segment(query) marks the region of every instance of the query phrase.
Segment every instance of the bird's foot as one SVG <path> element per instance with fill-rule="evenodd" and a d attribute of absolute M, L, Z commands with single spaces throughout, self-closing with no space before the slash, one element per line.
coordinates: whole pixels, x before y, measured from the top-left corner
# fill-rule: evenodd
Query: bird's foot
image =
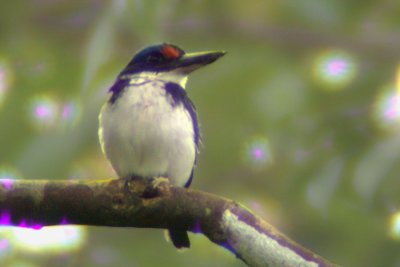
<path fill-rule="evenodd" d="M 169 184 L 170 183 L 169 179 L 165 177 L 159 176 L 160 177 L 155 177 L 152 181 L 152 187 L 154 188 L 158 188 L 161 184 L 165 183 Z"/>
<path fill-rule="evenodd" d="M 170 182 L 168 178 L 160 176 L 161 177 L 144 177 L 134 176 L 130 176 L 125 178 L 124 185 L 124 192 L 127 194 L 131 194 L 139 190 L 143 190 L 141 197 L 146 198 L 153 198 L 158 196 L 165 187 L 169 185 Z M 140 181 L 137 180 L 142 180 Z"/>
<path fill-rule="evenodd" d="M 165 187 L 169 184 L 169 179 L 159 176 L 161 177 L 152 177 L 147 186 L 145 190 L 142 195 L 143 198 L 154 198 L 159 196 L 163 192 Z"/>
<path fill-rule="evenodd" d="M 124 178 L 124 191 L 127 193 L 131 193 L 130 187 L 130 183 L 134 181 L 135 180 L 141 179 L 140 177 L 132 175 L 133 176 L 130 176 L 126 178 Z"/>

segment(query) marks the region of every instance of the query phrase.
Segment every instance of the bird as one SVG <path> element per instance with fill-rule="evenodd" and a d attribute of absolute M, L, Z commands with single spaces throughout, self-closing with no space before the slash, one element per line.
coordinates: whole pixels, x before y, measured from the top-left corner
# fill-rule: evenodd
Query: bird
<path fill-rule="evenodd" d="M 153 177 L 164 177 L 173 185 L 188 188 L 192 182 L 194 169 L 198 158 L 200 142 L 200 134 L 198 118 L 195 106 L 186 92 L 186 86 L 189 74 L 196 70 L 213 62 L 225 55 L 226 51 L 214 51 L 187 53 L 176 45 L 168 43 L 162 43 L 149 46 L 137 52 L 126 66 L 119 74 L 113 84 L 108 91 L 110 95 L 102 107 L 99 116 L 99 138 L 102 151 L 111 164 L 119 178 L 126 179 L 133 177 L 140 177 L 146 179 Z M 190 247 L 190 242 L 187 232 L 170 226 L 168 232 L 172 243 L 178 249 Z"/>

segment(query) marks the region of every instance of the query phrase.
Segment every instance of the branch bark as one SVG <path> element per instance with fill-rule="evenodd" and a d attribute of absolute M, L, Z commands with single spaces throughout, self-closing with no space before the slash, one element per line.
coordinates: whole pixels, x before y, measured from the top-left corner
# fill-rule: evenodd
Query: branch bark
<path fill-rule="evenodd" d="M 314 253 L 304 248 L 278 231 L 269 224 L 238 203 L 221 197 L 200 191 L 171 186 L 167 182 L 162 182 L 155 186 L 147 180 L 134 179 L 127 183 L 123 179 L 66 181 L 22 180 L 10 180 L 2 179 L 0 183 L 0 224 L 36 228 L 44 226 L 67 224 L 122 227 L 157 228 L 177 228 L 205 235 L 213 242 L 228 249 L 249 266 L 336 266 Z"/>

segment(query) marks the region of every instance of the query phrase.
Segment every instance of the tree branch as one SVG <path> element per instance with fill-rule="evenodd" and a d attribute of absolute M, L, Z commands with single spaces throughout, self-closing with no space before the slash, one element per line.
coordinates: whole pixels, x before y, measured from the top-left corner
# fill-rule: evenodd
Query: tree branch
<path fill-rule="evenodd" d="M 221 197 L 200 191 L 174 187 L 163 181 L 156 187 L 146 180 L 132 180 L 128 183 L 123 179 L 68 181 L 19 180 L 12 180 L 2 179 L 0 183 L 0 224 L 38 228 L 44 226 L 66 224 L 124 227 L 157 228 L 167 229 L 172 227 L 203 234 L 213 242 L 228 249 L 249 266 L 336 266 L 312 252 L 302 247 L 278 231 L 266 222 L 238 203 Z"/>

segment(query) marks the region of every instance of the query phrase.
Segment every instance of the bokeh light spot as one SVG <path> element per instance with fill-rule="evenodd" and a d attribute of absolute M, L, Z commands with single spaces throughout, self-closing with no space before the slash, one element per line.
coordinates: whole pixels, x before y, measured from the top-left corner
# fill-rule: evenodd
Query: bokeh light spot
<path fill-rule="evenodd" d="M 66 102 L 62 105 L 61 116 L 62 121 L 65 127 L 69 127 L 74 126 L 79 119 L 81 114 L 81 108 L 79 104 L 75 101 L 71 100 L 71 101 Z"/>
<path fill-rule="evenodd" d="M 59 106 L 58 102 L 55 99 L 48 96 L 43 96 L 37 97 L 31 100 L 31 110 L 30 108 L 31 113 L 32 123 L 41 130 L 44 127 L 51 127 L 55 125 L 58 116 Z"/>
<path fill-rule="evenodd" d="M 356 74 L 357 70 L 357 66 L 355 61 L 351 55 L 344 51 L 340 50 L 326 50 L 317 55 L 314 60 L 313 67 L 313 76 L 316 82 L 321 85 L 325 88 L 331 90 L 338 90 L 343 88 L 351 82 L 354 78 Z"/>
<path fill-rule="evenodd" d="M 374 105 L 374 109 L 372 113 L 373 119 L 376 123 L 379 128 L 383 130 L 388 131 L 396 130 L 400 129 L 400 92 L 393 86 L 387 86 L 380 90 L 379 94 L 376 98 Z"/>
<path fill-rule="evenodd" d="M 267 138 L 258 136 L 259 137 L 252 137 L 244 143 L 243 156 L 244 161 L 246 165 L 253 169 L 258 170 L 263 168 L 273 163 L 273 157 L 270 145 Z"/>
<path fill-rule="evenodd" d="M 9 190 L 13 188 L 14 180 L 12 179 L 0 179 L 0 183 L 3 187 L 4 189 Z"/>
<path fill-rule="evenodd" d="M 400 212 L 398 211 L 391 215 L 390 220 L 389 233 L 390 237 L 396 240 L 400 240 Z"/>
<path fill-rule="evenodd" d="M 0 59 L 0 108 L 5 98 L 8 91 L 11 86 L 12 78 L 12 73 L 10 68 L 8 64 L 4 59 Z"/>
<path fill-rule="evenodd" d="M 14 168 L 9 166 L 0 166 L 0 187 L 4 188 L 6 190 L 10 190 L 13 188 L 14 180 L 16 179 L 20 179 L 21 177 L 20 173 Z"/>
<path fill-rule="evenodd" d="M 0 238 L 0 255 L 2 255 L 2 254 L 7 252 L 10 248 L 10 243 L 8 239 L 4 238 Z"/>
<path fill-rule="evenodd" d="M 0 232 L 0 263 L 4 260 L 8 258 L 12 255 L 12 246 L 9 240 L 7 235 L 2 234 L 2 232 Z"/>
<path fill-rule="evenodd" d="M 38 230 L 27 228 L 18 228 L 14 227 L 11 229 L 12 233 L 12 237 L 10 241 L 14 243 L 14 245 L 22 249 L 35 252 L 55 252 L 53 253 L 75 250 L 79 249 L 86 241 L 86 228 L 79 226 L 53 226 L 49 227 L 43 227 L 42 229 Z"/>
<path fill-rule="evenodd" d="M 8 166 L 0 166 L 0 187 L 1 185 L 4 189 L 8 190 L 12 189 L 13 184 L 15 179 L 21 179 L 21 175 L 18 170 L 12 167 Z"/>
<path fill-rule="evenodd" d="M 0 239 L 0 251 L 3 251 L 7 249 L 10 245 L 8 240 L 4 238 Z"/>
<path fill-rule="evenodd" d="M 33 98 L 30 103 L 30 109 L 29 109 L 32 125 L 39 130 L 54 129 L 66 129 L 76 125 L 76 123 L 79 119 L 81 114 L 81 110 L 80 106 L 77 101 L 71 100 L 64 102 L 57 101 L 55 98 L 47 95 L 39 96 Z"/>

